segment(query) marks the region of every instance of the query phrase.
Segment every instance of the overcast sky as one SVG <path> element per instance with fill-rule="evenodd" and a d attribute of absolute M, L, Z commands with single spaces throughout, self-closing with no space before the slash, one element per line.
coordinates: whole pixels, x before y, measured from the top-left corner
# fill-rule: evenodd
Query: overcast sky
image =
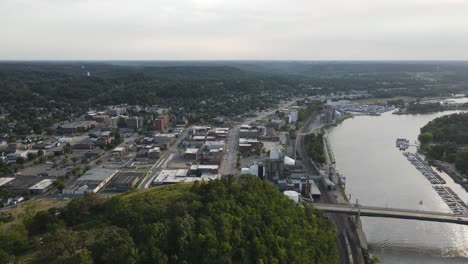
<path fill-rule="evenodd" d="M 0 60 L 52 59 L 57 60 L 198 60 L 248 59 L 309 60 L 468 60 L 468 0 L 268 0 L 49 0 L 0 0 Z"/>

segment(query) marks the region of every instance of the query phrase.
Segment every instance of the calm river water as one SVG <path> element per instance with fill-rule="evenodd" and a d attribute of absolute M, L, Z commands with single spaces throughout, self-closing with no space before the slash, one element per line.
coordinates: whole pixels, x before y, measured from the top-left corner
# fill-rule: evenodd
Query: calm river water
<path fill-rule="evenodd" d="M 412 209 L 432 211 L 449 212 L 449 208 L 437 194 L 429 182 L 402 154 L 395 146 L 395 138 L 407 138 L 413 143 L 417 138 L 421 127 L 435 118 L 444 115 L 454 113 L 449 111 L 440 113 L 420 115 L 394 115 L 389 112 L 377 117 L 373 116 L 360 116 L 345 121 L 330 131 L 328 136 L 331 143 L 337 164 L 337 170 L 346 177 L 346 191 L 354 203 L 358 199 L 359 203 L 365 205 Z M 468 226 L 461 225 L 407 220 L 375 218 L 362 217 L 363 226 L 370 248 L 371 253 L 379 256 L 383 263 L 468 263 Z M 447 186 L 455 190 L 463 201 L 468 201 L 468 194 L 447 175 L 442 175 L 447 182 Z M 423 201 L 422 207 L 418 201 Z"/>

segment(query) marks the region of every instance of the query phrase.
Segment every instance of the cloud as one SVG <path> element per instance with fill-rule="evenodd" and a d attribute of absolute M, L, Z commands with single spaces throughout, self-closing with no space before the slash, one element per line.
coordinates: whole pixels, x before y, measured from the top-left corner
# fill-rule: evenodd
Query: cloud
<path fill-rule="evenodd" d="M 0 45 L 0 59 L 301 59 L 454 59 L 468 59 L 468 25 L 468 1 L 460 0 L 387 0 L 383 1 L 367 0 L 354 1 L 322 0 L 247 0 L 139 0 L 133 1 L 111 0 L 1 0 L 0 5 L 0 34 L 2 38 Z"/>

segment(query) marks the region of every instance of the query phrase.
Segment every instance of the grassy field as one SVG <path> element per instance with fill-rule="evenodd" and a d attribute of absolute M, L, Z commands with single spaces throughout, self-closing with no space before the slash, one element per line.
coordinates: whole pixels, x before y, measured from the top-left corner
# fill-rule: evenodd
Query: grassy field
<path fill-rule="evenodd" d="M 55 207 L 57 208 L 65 206 L 70 200 L 47 199 L 42 199 L 40 200 L 30 200 L 20 204 L 14 207 L 7 208 L 0 210 L 3 212 L 12 214 L 14 220 L 10 222 L 4 224 L 3 227 L 5 228 L 14 223 L 22 220 L 25 216 L 29 215 L 34 214 L 39 211 L 47 210 Z"/>

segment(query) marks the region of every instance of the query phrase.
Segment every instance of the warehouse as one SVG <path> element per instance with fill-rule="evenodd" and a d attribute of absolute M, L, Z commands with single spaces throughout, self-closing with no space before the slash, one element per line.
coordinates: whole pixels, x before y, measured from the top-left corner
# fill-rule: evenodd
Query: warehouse
<path fill-rule="evenodd" d="M 0 189 L 6 189 L 10 191 L 15 194 L 21 194 L 24 192 L 39 193 L 43 193 L 48 191 L 52 186 L 53 181 L 51 179 L 47 179 L 39 176 L 28 176 L 24 175 L 22 176 L 11 177 L 5 178 L 0 178 Z"/>
<path fill-rule="evenodd" d="M 53 180 L 51 179 L 43 179 L 43 180 L 37 183 L 30 187 L 29 188 L 30 192 L 36 194 L 42 194 L 46 192 L 52 188 L 53 186 Z"/>
<path fill-rule="evenodd" d="M 184 182 L 191 182 L 199 180 L 203 181 L 204 180 L 210 180 L 215 179 L 219 176 L 218 175 L 210 174 L 204 174 L 199 177 L 186 176 L 188 175 L 188 170 L 186 169 L 175 169 L 171 170 L 162 170 L 158 175 L 152 184 L 157 185 L 172 184 Z"/>
<path fill-rule="evenodd" d="M 103 168 L 93 168 L 84 174 L 74 182 L 70 185 L 66 187 L 63 191 L 64 194 L 74 195 L 78 195 L 86 193 L 96 193 L 106 185 L 118 172 L 118 170 L 107 169 Z"/>
<path fill-rule="evenodd" d="M 119 172 L 115 177 L 114 176 L 104 190 L 109 191 L 127 191 L 137 184 L 142 175 L 142 173 L 134 172 Z"/>

